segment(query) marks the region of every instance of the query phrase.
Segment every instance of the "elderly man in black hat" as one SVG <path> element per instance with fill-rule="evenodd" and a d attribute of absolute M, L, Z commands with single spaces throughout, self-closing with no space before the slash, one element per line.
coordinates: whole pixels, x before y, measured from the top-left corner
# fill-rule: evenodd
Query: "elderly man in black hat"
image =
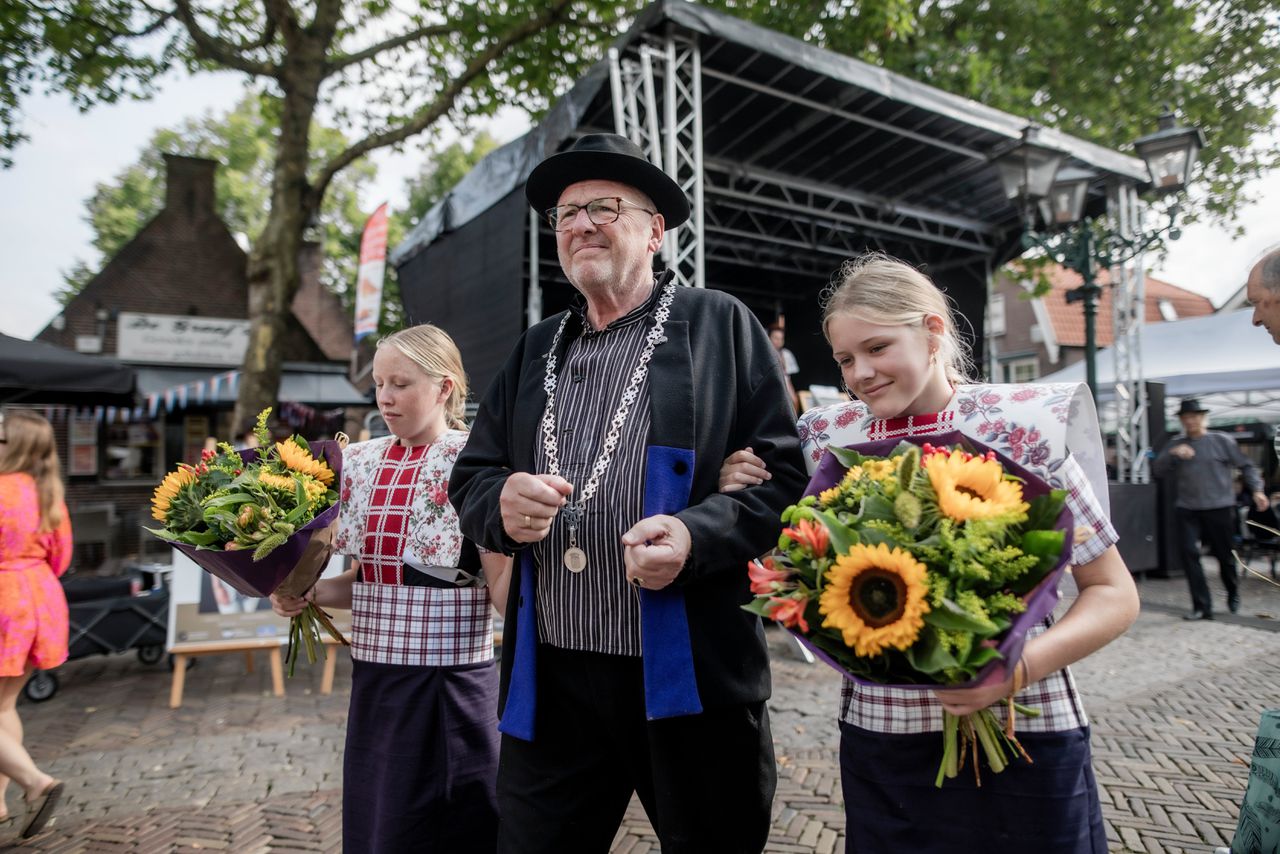
<path fill-rule="evenodd" d="M 1179 549 L 1190 590 L 1193 608 L 1184 618 L 1194 620 L 1213 618 L 1212 600 L 1200 559 L 1200 543 L 1205 540 L 1219 564 L 1222 581 L 1227 591 L 1227 604 L 1232 613 L 1238 612 L 1240 602 L 1235 564 L 1232 552 L 1232 538 L 1238 524 L 1233 474 L 1238 469 L 1256 507 L 1262 511 L 1270 506 L 1257 468 L 1227 433 L 1206 430 L 1207 410 L 1196 398 L 1182 398 L 1178 414 L 1184 432 L 1172 438 L 1156 457 L 1153 467 L 1154 473 L 1174 486 Z"/>
<path fill-rule="evenodd" d="M 468 444 L 453 468 L 450 492 L 465 534 L 488 548 L 517 554 L 506 613 L 500 704 L 502 740 L 499 774 L 500 852 L 606 852 L 634 791 L 649 815 L 664 852 L 760 852 L 767 839 L 776 775 L 767 711 L 770 680 L 762 625 L 741 607 L 750 597 L 745 563 L 777 541 L 780 513 L 803 489 L 802 462 L 783 375 L 767 334 L 749 310 L 724 292 L 674 286 L 672 273 L 652 269 L 666 231 L 687 220 L 690 205 L 679 187 L 623 136 L 590 134 L 533 169 L 525 195 L 554 229 L 561 268 L 579 294 L 571 309 L 527 330 L 483 398 Z M 717 492 L 720 464 L 733 450 L 749 445 L 767 461 L 772 480 L 731 494 Z"/>

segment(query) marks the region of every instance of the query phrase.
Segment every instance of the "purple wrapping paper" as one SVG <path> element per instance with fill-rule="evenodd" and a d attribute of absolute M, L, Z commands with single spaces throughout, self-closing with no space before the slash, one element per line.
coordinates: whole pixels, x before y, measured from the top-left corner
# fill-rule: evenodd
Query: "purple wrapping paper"
<path fill-rule="evenodd" d="M 1028 608 L 1014 619 L 1009 629 L 999 638 L 997 649 L 1004 658 L 987 664 L 970 682 L 945 687 L 968 688 L 983 683 L 997 668 L 1011 666 L 1020 659 L 1028 631 L 1052 612 L 1060 598 L 1058 586 L 1072 553 L 1074 522 L 1070 508 L 1065 505 L 1054 528 L 1065 533 L 1063 552 L 1054 568 L 1024 599 Z M 1023 479 L 1023 496 L 1028 500 L 1048 493 L 1053 489 L 1040 478 L 993 449 L 957 430 L 931 435 L 882 440 L 851 445 L 846 448 L 867 456 L 887 456 L 904 441 L 919 446 L 928 443 L 937 447 L 957 446 L 978 454 L 992 451 L 1006 472 Z M 832 454 L 824 454 L 803 495 L 815 495 L 838 484 L 847 470 Z M 932 690 L 940 686 L 933 684 L 910 684 L 877 682 L 849 673 L 796 629 L 791 632 L 818 658 L 847 678 L 864 685 L 912 689 Z"/>
<path fill-rule="evenodd" d="M 285 579 L 298 563 L 313 535 L 335 522 L 340 510 L 340 501 L 336 501 L 262 560 L 254 562 L 251 550 L 226 551 L 221 549 L 204 548 L 178 543 L 171 544 L 204 569 L 230 585 L 243 595 L 258 597 L 268 597 Z M 336 440 L 309 441 L 313 456 L 322 456 L 334 473 L 333 489 L 340 490 L 342 463 L 342 451 Z M 258 450 L 240 450 L 241 457 L 246 463 L 254 461 L 258 455 Z"/>

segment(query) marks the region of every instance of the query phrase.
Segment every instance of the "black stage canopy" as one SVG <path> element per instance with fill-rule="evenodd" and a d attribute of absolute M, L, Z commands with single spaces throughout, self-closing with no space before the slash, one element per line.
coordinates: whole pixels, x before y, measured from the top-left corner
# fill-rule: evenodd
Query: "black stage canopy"
<path fill-rule="evenodd" d="M 615 45 L 616 63 L 607 58 L 593 66 L 529 133 L 490 154 L 434 208 L 392 254 L 408 319 L 435 322 L 454 334 L 476 387 L 482 390 L 527 324 L 564 308 L 571 293 L 556 260 L 554 236 L 544 222 L 530 217 L 521 189 L 533 166 L 583 133 L 617 130 L 619 120 L 634 136 L 656 138 L 672 173 L 672 137 L 696 140 L 685 146 L 701 179 L 691 194 L 702 217 L 675 231 L 685 247 L 700 242 L 700 273 L 685 280 L 731 292 L 752 307 L 765 323 L 785 313 L 789 345 L 801 362 L 801 384 L 834 382 L 837 376 L 819 332 L 817 298 L 844 259 L 875 248 L 922 266 L 949 293 L 973 330 L 974 349 L 980 349 L 989 275 L 1020 252 L 1021 215 L 1005 195 L 993 159 L 1019 140 L 1027 120 L 682 0 L 663 0 L 648 7 Z M 1066 166 L 1088 169 L 1097 176 L 1090 193 L 1091 210 L 1103 210 L 1108 179 L 1142 184 L 1148 178 L 1140 160 L 1046 129 L 1039 141 L 1067 153 Z M 619 75 L 617 68 L 649 69 L 647 103 L 637 76 Z M 693 75 L 678 71 L 678 56 L 693 57 Z M 636 114 L 636 103 L 658 106 Z"/>

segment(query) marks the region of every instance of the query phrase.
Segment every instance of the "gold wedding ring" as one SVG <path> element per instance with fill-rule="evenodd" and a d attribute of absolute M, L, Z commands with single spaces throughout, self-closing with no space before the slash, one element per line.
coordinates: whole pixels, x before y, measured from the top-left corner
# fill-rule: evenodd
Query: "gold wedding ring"
<path fill-rule="evenodd" d="M 524 526 L 529 529 L 532 529 L 532 517 L 528 514 L 524 514 Z"/>

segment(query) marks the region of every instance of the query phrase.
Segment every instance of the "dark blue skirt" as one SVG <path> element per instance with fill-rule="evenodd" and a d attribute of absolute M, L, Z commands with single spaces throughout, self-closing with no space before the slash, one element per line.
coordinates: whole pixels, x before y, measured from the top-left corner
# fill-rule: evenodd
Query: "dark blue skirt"
<path fill-rule="evenodd" d="M 496 715 L 498 675 L 495 663 L 439 668 L 388 665 L 355 660 L 344 762 L 343 799 L 343 834 L 345 854 L 395 854 L 399 852 L 435 852 L 439 854 L 492 854 L 496 848 L 496 777 L 499 740 Z"/>
<path fill-rule="evenodd" d="M 903 735 L 875 733 L 841 722 L 841 772 L 846 814 L 846 854 L 1050 854 L 1105 854 L 1107 845 L 1092 767 L 1088 728 L 1057 733 L 1019 733 L 1018 738 L 1035 762 L 1015 761 L 999 775 L 982 766 L 981 787 L 976 786 L 971 764 L 940 789 L 933 786 L 942 751 L 942 733 Z"/>

